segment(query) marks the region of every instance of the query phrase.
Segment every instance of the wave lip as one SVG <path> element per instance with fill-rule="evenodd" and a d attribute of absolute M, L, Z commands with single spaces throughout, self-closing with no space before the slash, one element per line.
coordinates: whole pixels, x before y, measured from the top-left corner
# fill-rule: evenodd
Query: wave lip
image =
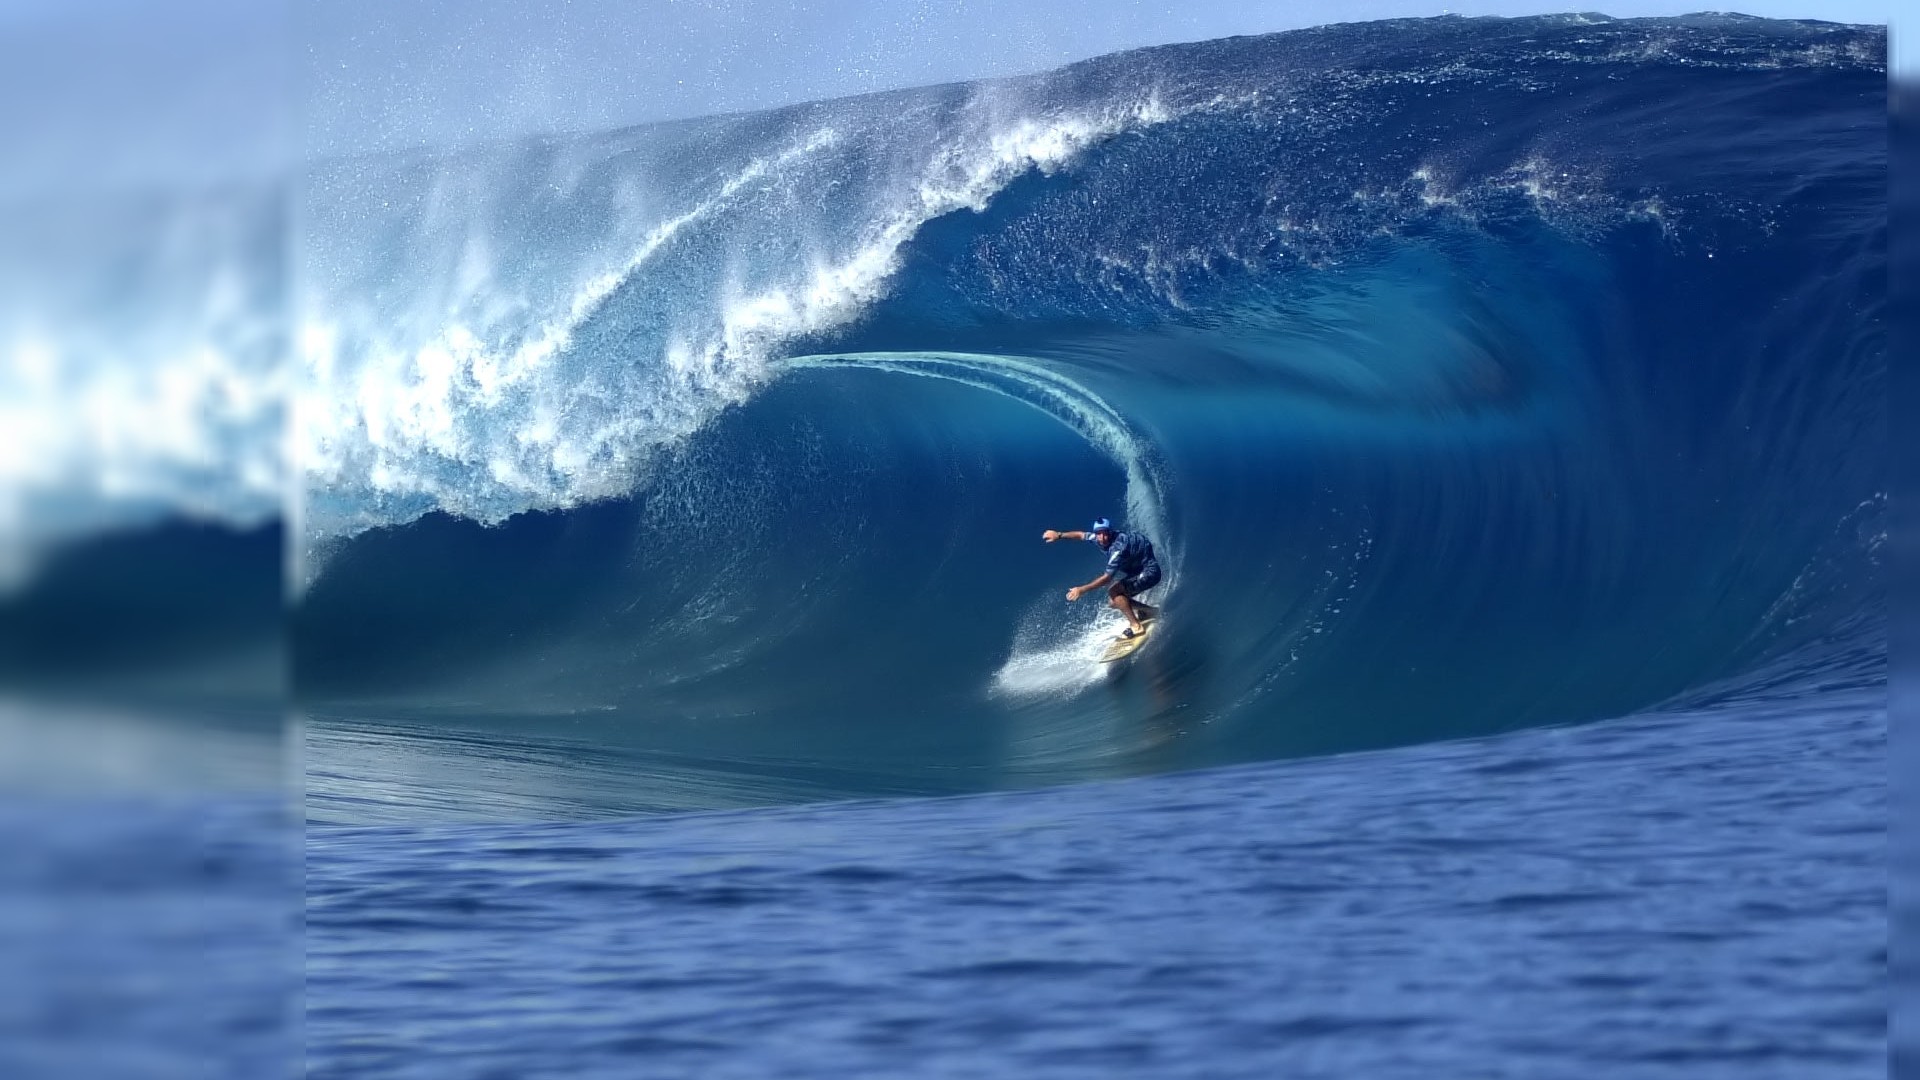
<path fill-rule="evenodd" d="M 299 432 L 308 481 L 307 529 L 323 539 L 442 510 L 486 521 L 618 495 L 634 487 L 656 450 L 678 441 L 761 385 L 785 343 L 843 325 L 880 297 L 905 245 L 928 220 L 960 210 L 978 211 L 1004 186 L 1028 171 L 1052 173 L 1101 140 L 1167 119 L 1155 100 L 1013 113 L 997 93 L 981 90 L 957 102 L 939 102 L 878 123 L 861 102 L 819 107 L 781 149 L 752 157 L 704 193 L 696 184 L 683 195 L 695 204 L 642 229 L 625 223 L 646 213 L 625 210 L 603 236 L 590 216 L 618 193 L 654 186 L 645 168 L 634 171 L 626 137 L 608 140 L 575 197 L 542 208 L 588 234 L 569 238 L 578 258 L 612 264 L 582 273 L 581 284 L 534 302 L 499 266 L 495 193 L 482 191 L 471 206 L 441 205 L 397 224 L 428 239 L 427 257 L 445 265 L 405 310 L 379 314 L 321 286 L 307 301 L 303 340 L 307 377 Z M 428 171 L 426 184 L 474 164 L 457 158 Z M 353 191 L 333 211 L 345 216 L 366 196 Z M 505 170 L 553 168 L 540 154 Z M 836 189 L 837 201 L 821 206 L 813 197 L 820 188 Z M 713 249 L 738 245 L 754 253 L 748 260 Z M 640 234 L 629 253 L 620 254 L 624 233 Z M 467 219 L 456 233 L 440 217 Z M 374 248 L 359 254 L 395 260 Z"/>

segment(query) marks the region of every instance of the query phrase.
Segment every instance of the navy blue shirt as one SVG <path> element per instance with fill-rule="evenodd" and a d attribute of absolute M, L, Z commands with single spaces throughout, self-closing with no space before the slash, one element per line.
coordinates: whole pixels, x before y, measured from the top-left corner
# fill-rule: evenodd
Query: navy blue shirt
<path fill-rule="evenodd" d="M 1143 535 L 1124 532 L 1116 534 L 1111 546 L 1107 548 L 1108 558 L 1106 569 L 1118 580 L 1136 577 L 1151 566 L 1157 568 L 1157 561 L 1151 542 Z M 1098 540 L 1090 534 L 1087 539 L 1097 544 Z"/>

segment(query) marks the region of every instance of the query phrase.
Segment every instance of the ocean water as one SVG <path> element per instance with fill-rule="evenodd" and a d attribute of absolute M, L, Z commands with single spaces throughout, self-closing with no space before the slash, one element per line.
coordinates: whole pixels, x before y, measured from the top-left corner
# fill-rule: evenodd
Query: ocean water
<path fill-rule="evenodd" d="M 1618 720 L 1435 745 L 1019 793 L 565 823 L 326 828 L 309 833 L 306 1016 L 309 1076 L 571 1076 L 1738 1077 L 1872 1077 L 1888 1065 L 1885 667 L 1870 649 L 1852 648 L 1765 691 Z"/>
<path fill-rule="evenodd" d="M 298 594 L 288 629 L 307 780 L 307 1060 L 314 1076 L 1140 1075 L 1145 1076 L 1872 1076 L 1886 1067 L 1887 79 L 1884 29 L 1714 16 L 1645 20 L 1561 17 L 1354 24 L 1121 53 L 1045 73 L 613 131 L 319 164 L 304 181 L 293 300 L 301 373 L 292 432 L 303 494 L 288 521 Z M 1109 514 L 1152 537 L 1168 570 L 1155 639 L 1125 665 L 1095 662 L 1116 616 L 1060 594 L 1099 570 L 1090 548 L 1038 539 Z"/>

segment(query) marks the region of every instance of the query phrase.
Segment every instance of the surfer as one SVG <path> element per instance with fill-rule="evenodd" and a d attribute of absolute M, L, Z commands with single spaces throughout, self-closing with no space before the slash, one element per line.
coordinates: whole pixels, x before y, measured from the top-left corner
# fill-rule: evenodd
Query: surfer
<path fill-rule="evenodd" d="M 1067 590 L 1069 603 L 1096 589 L 1106 585 L 1110 604 L 1125 617 L 1129 625 L 1120 638 L 1129 639 L 1146 632 L 1137 607 L 1153 610 L 1143 602 L 1136 605 L 1134 598 L 1161 582 L 1162 572 L 1149 539 L 1142 534 L 1119 531 L 1107 518 L 1101 518 L 1087 531 L 1044 530 L 1043 541 L 1050 543 L 1062 539 L 1092 541 L 1108 554 L 1106 571 L 1092 582 Z"/>

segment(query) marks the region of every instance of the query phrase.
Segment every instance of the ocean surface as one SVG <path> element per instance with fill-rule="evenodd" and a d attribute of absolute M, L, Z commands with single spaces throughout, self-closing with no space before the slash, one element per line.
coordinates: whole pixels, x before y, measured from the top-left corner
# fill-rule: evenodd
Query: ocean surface
<path fill-rule="evenodd" d="M 1855 646 L 1693 708 L 1452 743 L 1016 793 L 563 823 L 321 828 L 309 832 L 306 1018 L 311 1077 L 609 1077 L 906 1076 L 1863 1078 L 1887 1075 L 1886 717 L 1884 657 Z"/>
<path fill-rule="evenodd" d="M 16 409 L 20 461 L 92 462 L 139 499 L 121 534 L 42 564 L 9 563 L 0 639 L 9 684 L 167 649 L 116 695 L 230 703 L 249 716 L 291 693 L 307 827 L 304 1043 L 314 1077 L 1181 1076 L 1869 1077 L 1885 1072 L 1887 1037 L 1887 90 L 1885 29 L 1714 16 L 1628 21 L 1576 16 L 1368 23 L 1138 50 L 1048 72 L 638 127 L 315 163 L 296 186 L 155 211 L 178 242 L 130 267 L 197 299 L 45 330 L 73 380 L 130 347 L 193 358 L 151 383 L 101 375 L 89 402 L 155 401 L 171 419 L 95 445 L 47 409 Z M 241 794 L 42 827 L 0 894 L 113 896 L 62 844 L 97 845 L 179 919 L 144 948 L 205 958 L 196 1024 L 166 994 L 87 1014 L 177 1067 L 229 1039 L 228 1075 L 256 1075 L 280 1048 L 269 926 L 186 901 L 188 883 L 240 905 L 285 889 L 272 809 Z M 1126 664 L 1096 662 L 1118 616 L 1062 594 L 1100 571 L 1093 548 L 1039 540 L 1108 515 L 1153 539 L 1167 571 L 1153 640 Z M 107 529 L 99 507 L 58 520 L 66 536 Z M 180 609 L 155 623 L 68 615 Z M 283 623 L 277 582 L 287 552 L 294 601 Z"/>

